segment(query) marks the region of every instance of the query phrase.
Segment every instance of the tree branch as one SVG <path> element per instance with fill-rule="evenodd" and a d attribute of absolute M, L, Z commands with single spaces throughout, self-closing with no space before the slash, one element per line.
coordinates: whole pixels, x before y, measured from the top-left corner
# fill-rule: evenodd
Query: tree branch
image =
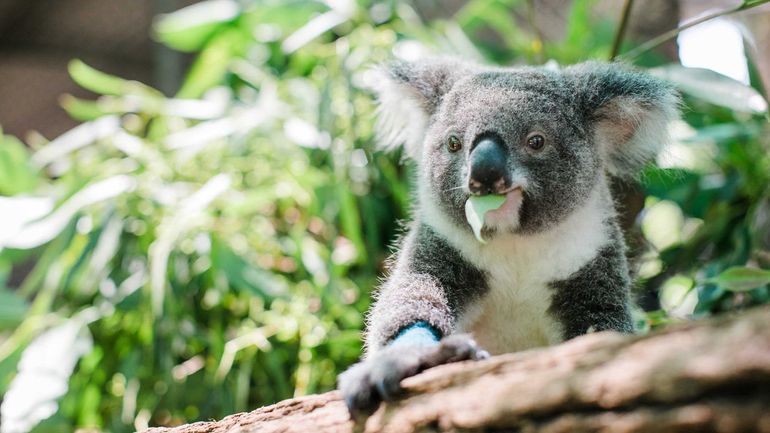
<path fill-rule="evenodd" d="M 673 29 L 658 36 L 634 48 L 621 56 L 625 60 L 632 60 L 638 57 L 642 54 L 672 39 L 682 32 L 688 29 L 710 20 L 735 13 L 740 11 L 747 10 L 760 5 L 766 3 L 770 0 L 755 0 L 753 1 L 745 1 L 734 7 L 719 11 L 713 13 L 691 21 L 677 28 Z"/>
<path fill-rule="evenodd" d="M 619 52 L 624 38 L 633 4 L 633 0 L 624 0 L 620 23 L 614 39 L 609 59 L 611 62 L 615 59 Z"/>
<path fill-rule="evenodd" d="M 403 400 L 383 405 L 369 418 L 352 421 L 337 392 L 292 399 L 248 413 L 232 415 L 220 421 L 197 423 L 170 429 L 150 429 L 147 433 L 212 433 L 315 432 L 323 433 L 376 432 L 394 433 L 511 431 L 524 432 L 587 432 L 612 431 L 635 432 L 770 432 L 770 308 L 763 307 L 738 316 L 716 318 L 675 327 L 646 336 L 637 337 L 608 333 L 591 334 L 557 346 L 494 357 L 484 361 L 453 364 L 431 369 L 402 383 L 408 393 Z"/>

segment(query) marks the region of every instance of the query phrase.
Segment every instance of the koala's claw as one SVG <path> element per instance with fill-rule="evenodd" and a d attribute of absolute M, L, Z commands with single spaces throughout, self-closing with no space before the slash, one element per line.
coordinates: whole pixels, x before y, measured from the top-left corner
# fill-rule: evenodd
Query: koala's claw
<path fill-rule="evenodd" d="M 359 363 L 354 365 L 338 377 L 338 386 L 343 395 L 346 405 L 351 413 L 370 410 L 375 407 L 378 402 L 374 395 L 375 390 L 366 384 L 370 383 L 369 372 L 364 367 L 363 363 Z"/>
<path fill-rule="evenodd" d="M 489 358 L 489 353 L 485 350 L 481 349 L 472 338 L 464 334 L 458 334 L 449 336 L 442 340 L 434 353 L 427 353 L 424 361 L 426 369 L 437 365 L 468 360 L 480 360 Z"/>
<path fill-rule="evenodd" d="M 339 376 L 338 386 L 351 413 L 355 415 L 373 410 L 380 401 L 389 401 L 397 398 L 404 392 L 400 385 L 401 380 L 414 375 L 428 368 L 443 364 L 467 360 L 477 360 L 489 358 L 488 352 L 479 348 L 471 337 L 461 334 L 447 337 L 441 340 L 438 345 L 430 347 L 400 346 L 387 347 L 366 360 L 354 365 Z"/>

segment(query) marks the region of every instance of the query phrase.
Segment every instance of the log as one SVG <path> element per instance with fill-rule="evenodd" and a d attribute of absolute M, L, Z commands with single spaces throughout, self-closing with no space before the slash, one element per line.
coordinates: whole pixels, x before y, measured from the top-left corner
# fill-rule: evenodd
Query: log
<path fill-rule="evenodd" d="M 434 368 L 401 382 L 408 392 L 402 400 L 381 405 L 371 416 L 351 420 L 337 391 L 286 400 L 251 412 L 232 415 L 215 422 L 202 422 L 171 428 L 150 428 L 146 433 L 234 433 L 295 432 L 344 433 L 361 432 L 407 433 L 416 432 L 651 432 L 770 432 L 770 308 L 762 307 L 735 315 L 727 315 L 675 326 L 643 336 L 625 336 L 608 332 L 588 334 L 557 346 L 498 356 L 482 361 L 457 363 Z"/>

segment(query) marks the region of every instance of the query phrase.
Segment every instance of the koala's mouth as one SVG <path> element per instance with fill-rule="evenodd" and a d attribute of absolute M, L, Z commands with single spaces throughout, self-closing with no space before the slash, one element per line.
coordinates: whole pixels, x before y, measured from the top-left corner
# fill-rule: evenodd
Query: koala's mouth
<path fill-rule="evenodd" d="M 523 200 L 523 188 L 520 186 L 515 186 L 505 191 L 500 195 L 505 195 L 506 199 L 502 206 L 494 210 L 489 211 L 484 218 L 485 225 L 491 228 L 517 228 L 519 220 L 519 213 Z"/>

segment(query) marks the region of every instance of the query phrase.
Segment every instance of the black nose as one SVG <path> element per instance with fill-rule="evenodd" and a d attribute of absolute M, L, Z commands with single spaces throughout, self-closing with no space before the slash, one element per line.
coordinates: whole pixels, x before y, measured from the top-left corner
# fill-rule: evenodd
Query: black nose
<path fill-rule="evenodd" d="M 492 138 L 483 138 L 472 150 L 470 154 L 470 165 L 469 188 L 472 193 L 484 195 L 502 192 L 506 188 L 507 182 L 507 153 L 504 145 L 497 140 Z"/>

